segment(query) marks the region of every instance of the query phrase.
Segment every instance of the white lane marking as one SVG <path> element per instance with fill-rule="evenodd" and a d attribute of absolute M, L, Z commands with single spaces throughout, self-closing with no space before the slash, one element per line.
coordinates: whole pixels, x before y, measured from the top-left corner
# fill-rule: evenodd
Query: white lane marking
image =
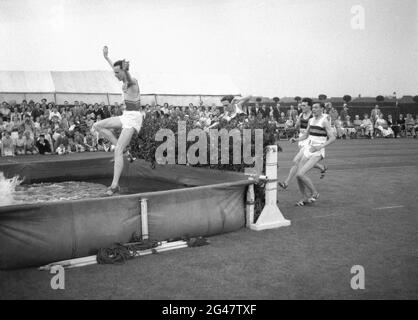
<path fill-rule="evenodd" d="M 395 205 L 397 206 L 392 206 L 382 207 L 374 208 L 374 210 L 383 210 L 388 209 L 401 208 L 405 206 L 402 205 Z"/>

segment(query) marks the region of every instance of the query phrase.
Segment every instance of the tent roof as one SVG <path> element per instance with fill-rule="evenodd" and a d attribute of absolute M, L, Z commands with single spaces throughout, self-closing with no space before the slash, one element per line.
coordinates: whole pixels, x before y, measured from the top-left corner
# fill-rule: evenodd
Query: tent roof
<path fill-rule="evenodd" d="M 122 94 L 121 84 L 115 77 L 112 71 L 36 71 L 32 72 L 24 71 L 0 71 L 0 92 L 6 93 L 44 93 L 49 92 L 65 93 Z M 142 94 L 179 95 L 239 95 L 240 91 L 228 75 L 206 75 L 184 74 L 133 74 L 138 80 Z"/>
<path fill-rule="evenodd" d="M 51 74 L 56 92 L 69 93 L 99 93 L 104 94 L 108 93 L 115 94 L 122 94 L 121 86 L 111 71 L 52 71 Z"/>
<path fill-rule="evenodd" d="M 0 71 L 0 92 L 7 93 L 41 93 L 54 92 L 55 88 L 50 72 L 46 71 Z"/>

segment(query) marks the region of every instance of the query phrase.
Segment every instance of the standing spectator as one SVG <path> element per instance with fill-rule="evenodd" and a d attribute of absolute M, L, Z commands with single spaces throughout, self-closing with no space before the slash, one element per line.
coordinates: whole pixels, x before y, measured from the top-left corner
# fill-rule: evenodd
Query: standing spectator
<path fill-rule="evenodd" d="M 378 105 L 375 105 L 375 107 L 371 112 L 371 120 L 373 124 L 374 126 L 376 122 L 376 121 L 382 113 L 381 110 L 380 110 Z"/>
<path fill-rule="evenodd" d="M 275 120 L 277 121 L 279 118 L 281 113 L 280 110 L 280 105 L 278 102 L 272 109 L 272 114 Z"/>

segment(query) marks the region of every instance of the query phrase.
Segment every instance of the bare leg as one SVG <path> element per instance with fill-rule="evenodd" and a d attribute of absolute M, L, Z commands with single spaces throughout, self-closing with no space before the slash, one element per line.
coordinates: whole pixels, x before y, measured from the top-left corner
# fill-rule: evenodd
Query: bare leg
<path fill-rule="evenodd" d="M 309 177 L 306 176 L 306 173 L 313 168 L 315 164 L 321 160 L 323 158 L 320 156 L 315 156 L 303 161 L 307 158 L 302 159 L 299 169 L 296 176 L 298 180 L 302 182 L 311 192 L 314 195 L 318 193 L 315 187 Z"/>
<path fill-rule="evenodd" d="M 298 165 L 301 159 L 302 159 L 303 153 L 302 148 L 298 153 L 293 160 L 294 164 L 290 170 L 288 176 L 284 182 L 284 185 L 287 187 L 292 180 L 294 178 L 296 174 L 298 169 Z"/>
<path fill-rule="evenodd" d="M 110 188 L 114 188 L 118 187 L 121 174 L 123 170 L 123 153 L 124 149 L 128 146 L 135 131 L 133 127 L 128 129 L 122 129 L 122 131 L 117 141 L 116 146 L 114 153 L 114 175 L 113 180 Z"/>
<path fill-rule="evenodd" d="M 117 144 L 118 140 L 110 129 L 121 128 L 122 124 L 119 118 L 117 117 L 110 117 L 112 118 L 105 119 L 98 122 L 93 125 L 92 129 L 96 131 L 110 141 L 113 145 Z"/>

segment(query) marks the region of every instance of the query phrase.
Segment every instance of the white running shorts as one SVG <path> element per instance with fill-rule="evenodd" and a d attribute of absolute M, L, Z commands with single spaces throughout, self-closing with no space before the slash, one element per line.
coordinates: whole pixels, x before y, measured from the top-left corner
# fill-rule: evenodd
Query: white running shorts
<path fill-rule="evenodd" d="M 133 128 L 139 133 L 142 125 L 143 117 L 142 112 L 138 111 L 124 111 L 121 117 L 120 115 L 119 118 L 122 124 L 122 129 L 126 129 Z"/>

